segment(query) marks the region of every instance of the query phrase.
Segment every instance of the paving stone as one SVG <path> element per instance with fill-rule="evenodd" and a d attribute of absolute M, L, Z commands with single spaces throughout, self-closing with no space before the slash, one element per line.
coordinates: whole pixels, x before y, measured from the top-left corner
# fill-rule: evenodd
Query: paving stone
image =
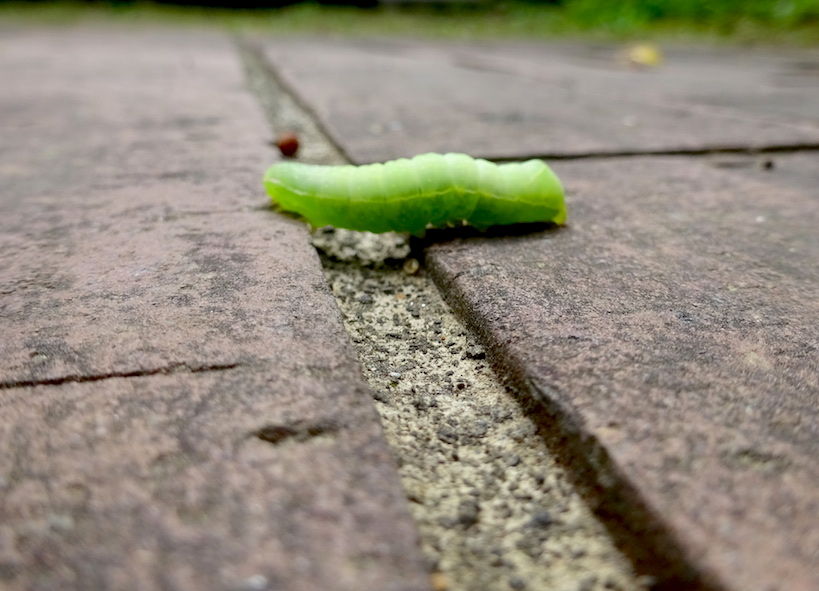
<path fill-rule="evenodd" d="M 0 359 L 0 579 L 2 589 L 167 589 L 296 590 L 425 589 L 428 584 L 412 523 L 375 413 L 304 225 L 276 215 L 267 206 L 259 178 L 272 156 L 265 121 L 247 91 L 235 49 L 221 37 L 193 33 L 80 30 L 8 33 L 0 43 L 0 126 Z"/>
<path fill-rule="evenodd" d="M 327 130 L 354 162 L 378 161 L 430 151 L 460 151 L 495 159 L 550 154 L 560 155 L 681 150 L 819 144 L 819 108 L 813 98 L 819 88 L 819 82 L 812 72 L 819 60 L 816 51 L 765 53 L 748 50 L 713 50 L 669 49 L 665 65 L 652 70 L 635 70 L 619 62 L 617 49 L 610 46 L 437 44 L 400 41 L 289 40 L 266 42 L 267 55 L 287 84 L 315 111 Z"/>
<path fill-rule="evenodd" d="M 603 514 L 641 536 L 641 528 L 658 526 L 706 582 L 739 591 L 804 590 L 819 588 L 816 550 L 819 546 L 819 371 L 819 234 L 818 156 L 809 154 L 776 157 L 773 168 L 760 168 L 753 159 L 727 167 L 715 160 L 662 157 L 555 163 L 569 193 L 569 225 L 561 229 L 492 237 L 455 237 L 444 232 L 428 250 L 428 265 L 449 299 L 485 339 L 495 359 L 525 389 L 544 401 L 565 439 L 564 444 L 590 471 Z M 644 510 L 647 526 L 636 516 Z"/>
<path fill-rule="evenodd" d="M 4 452 L 0 461 L 0 585 L 4 589 L 223 589 L 235 590 L 282 589 L 425 589 L 415 552 L 415 535 L 403 511 L 403 496 L 394 484 L 390 457 L 366 400 L 367 392 L 346 372 L 336 370 L 331 380 L 325 367 L 302 372 L 288 365 L 270 365 L 203 373 L 107 379 L 103 381 L 7 390 L 0 397 L 0 443 Z"/>

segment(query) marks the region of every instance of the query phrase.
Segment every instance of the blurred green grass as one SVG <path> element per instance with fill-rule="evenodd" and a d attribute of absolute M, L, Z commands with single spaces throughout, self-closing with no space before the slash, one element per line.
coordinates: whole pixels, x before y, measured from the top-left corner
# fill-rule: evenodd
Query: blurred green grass
<path fill-rule="evenodd" d="M 189 5 L 185 6 L 144 2 L 0 2 L 0 23 L 15 24 L 31 23 L 61 25 L 88 22 L 105 23 L 141 23 L 220 27 L 241 31 L 269 32 L 275 34 L 327 34 L 357 36 L 405 36 L 471 39 L 511 38 L 524 39 L 545 39 L 576 37 L 624 40 L 635 39 L 721 41 L 757 44 L 819 45 L 819 0 L 569 0 L 545 2 L 511 0 L 503 2 L 486 2 L 482 6 L 426 7 L 404 7 L 386 5 L 371 9 L 302 3 L 276 8 L 237 9 Z"/>

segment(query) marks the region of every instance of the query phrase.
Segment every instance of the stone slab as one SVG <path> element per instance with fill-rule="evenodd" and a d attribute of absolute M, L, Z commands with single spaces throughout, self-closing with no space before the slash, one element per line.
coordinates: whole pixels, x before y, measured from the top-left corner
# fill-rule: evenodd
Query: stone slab
<path fill-rule="evenodd" d="M 0 449 L 0 586 L 4 589 L 189 589 L 296 590 L 423 589 L 429 586 L 414 528 L 370 398 L 304 226 L 270 211 L 259 180 L 270 159 L 267 126 L 245 86 L 236 49 L 222 37 L 184 32 L 77 29 L 7 33 L 0 41 L 0 184 Z"/>
<path fill-rule="evenodd" d="M 219 589 L 240 591 L 337 589 L 406 590 L 427 588 L 417 556 L 415 532 L 404 512 L 403 495 L 393 481 L 392 459 L 367 402 L 369 392 L 347 373 L 314 367 L 312 376 L 273 363 L 256 367 L 148 377 L 113 378 L 102 381 L 6 390 L 0 397 L 0 479 L 0 586 L 5 590 L 86 589 Z"/>
<path fill-rule="evenodd" d="M 819 155 L 811 154 L 775 157 L 772 169 L 760 168 L 756 159 L 633 158 L 554 163 L 569 194 L 569 226 L 517 235 L 458 237 L 442 233 L 427 251 L 428 266 L 449 300 L 484 338 L 497 363 L 525 389 L 545 403 L 574 458 L 584 462 L 603 513 L 646 543 L 640 527 L 659 528 L 678 559 L 695 567 L 703 584 L 739 591 L 808 590 L 819 588 L 819 324 Z"/>
<path fill-rule="evenodd" d="M 532 155 L 567 156 L 602 153 L 688 151 L 734 148 L 755 149 L 780 146 L 819 145 L 819 106 L 814 99 L 819 87 L 814 71 L 819 58 L 815 51 L 781 51 L 668 49 L 665 65 L 652 70 L 636 70 L 621 63 L 617 48 L 609 46 L 535 45 L 507 44 L 485 45 L 376 40 L 289 39 L 265 42 L 268 57 L 283 79 L 322 121 L 328 133 L 355 163 L 378 161 L 430 151 L 457 151 L 490 158 L 517 158 Z"/>

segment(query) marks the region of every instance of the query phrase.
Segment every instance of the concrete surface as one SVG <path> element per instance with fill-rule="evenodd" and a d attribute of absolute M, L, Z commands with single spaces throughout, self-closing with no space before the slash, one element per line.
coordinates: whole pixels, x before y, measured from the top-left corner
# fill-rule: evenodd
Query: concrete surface
<path fill-rule="evenodd" d="M 235 48 L 222 37 L 190 33 L 65 30 L 7 33 L 0 42 L 0 122 L 0 174 L 3 188 L 0 210 L 0 449 L 0 588 L 12 590 L 59 589 L 404 590 L 429 588 L 428 575 L 393 463 L 356 360 L 303 225 L 270 212 L 260 185 L 261 172 L 273 157 L 266 125 L 247 88 Z"/>
<path fill-rule="evenodd" d="M 572 155 L 724 149 L 751 149 L 806 145 L 819 146 L 819 109 L 814 98 L 819 90 L 819 81 L 814 74 L 819 52 L 668 48 L 665 63 L 657 69 L 637 70 L 623 63 L 617 46 L 435 43 L 394 40 L 289 40 L 265 41 L 268 56 L 286 84 L 312 109 L 333 139 L 355 163 L 378 161 L 430 151 L 453 151 L 493 158 L 510 158 L 534 155 Z"/>
<path fill-rule="evenodd" d="M 434 236 L 426 259 L 443 292 L 481 336 L 501 370 L 547 405 L 563 436 L 562 444 L 592 478 L 602 513 L 619 514 L 637 541 L 680 549 L 680 560 L 696 566 L 707 582 L 738 590 L 806 590 L 819 588 L 819 521 L 819 363 L 817 321 L 819 314 L 819 201 L 816 154 L 774 157 L 773 168 L 760 168 L 755 160 L 737 161 L 667 158 L 564 162 L 554 166 L 569 190 L 569 227 L 514 236 L 455 238 L 445 232 Z"/>

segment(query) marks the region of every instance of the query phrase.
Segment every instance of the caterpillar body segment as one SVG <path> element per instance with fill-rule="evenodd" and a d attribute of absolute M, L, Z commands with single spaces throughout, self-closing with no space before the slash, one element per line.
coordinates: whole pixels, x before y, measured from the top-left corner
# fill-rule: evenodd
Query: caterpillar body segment
<path fill-rule="evenodd" d="M 546 222 L 565 223 L 566 213 L 563 189 L 559 180 L 547 165 L 538 159 L 517 163 L 498 164 L 461 154 L 431 154 L 386 162 L 356 166 L 328 166 L 283 162 L 270 166 L 264 177 L 264 185 L 270 196 L 283 210 L 298 213 L 316 227 L 327 225 L 373 232 L 399 231 L 422 234 L 427 227 L 442 227 L 467 223 L 481 229 L 494 225 L 528 222 Z"/>

